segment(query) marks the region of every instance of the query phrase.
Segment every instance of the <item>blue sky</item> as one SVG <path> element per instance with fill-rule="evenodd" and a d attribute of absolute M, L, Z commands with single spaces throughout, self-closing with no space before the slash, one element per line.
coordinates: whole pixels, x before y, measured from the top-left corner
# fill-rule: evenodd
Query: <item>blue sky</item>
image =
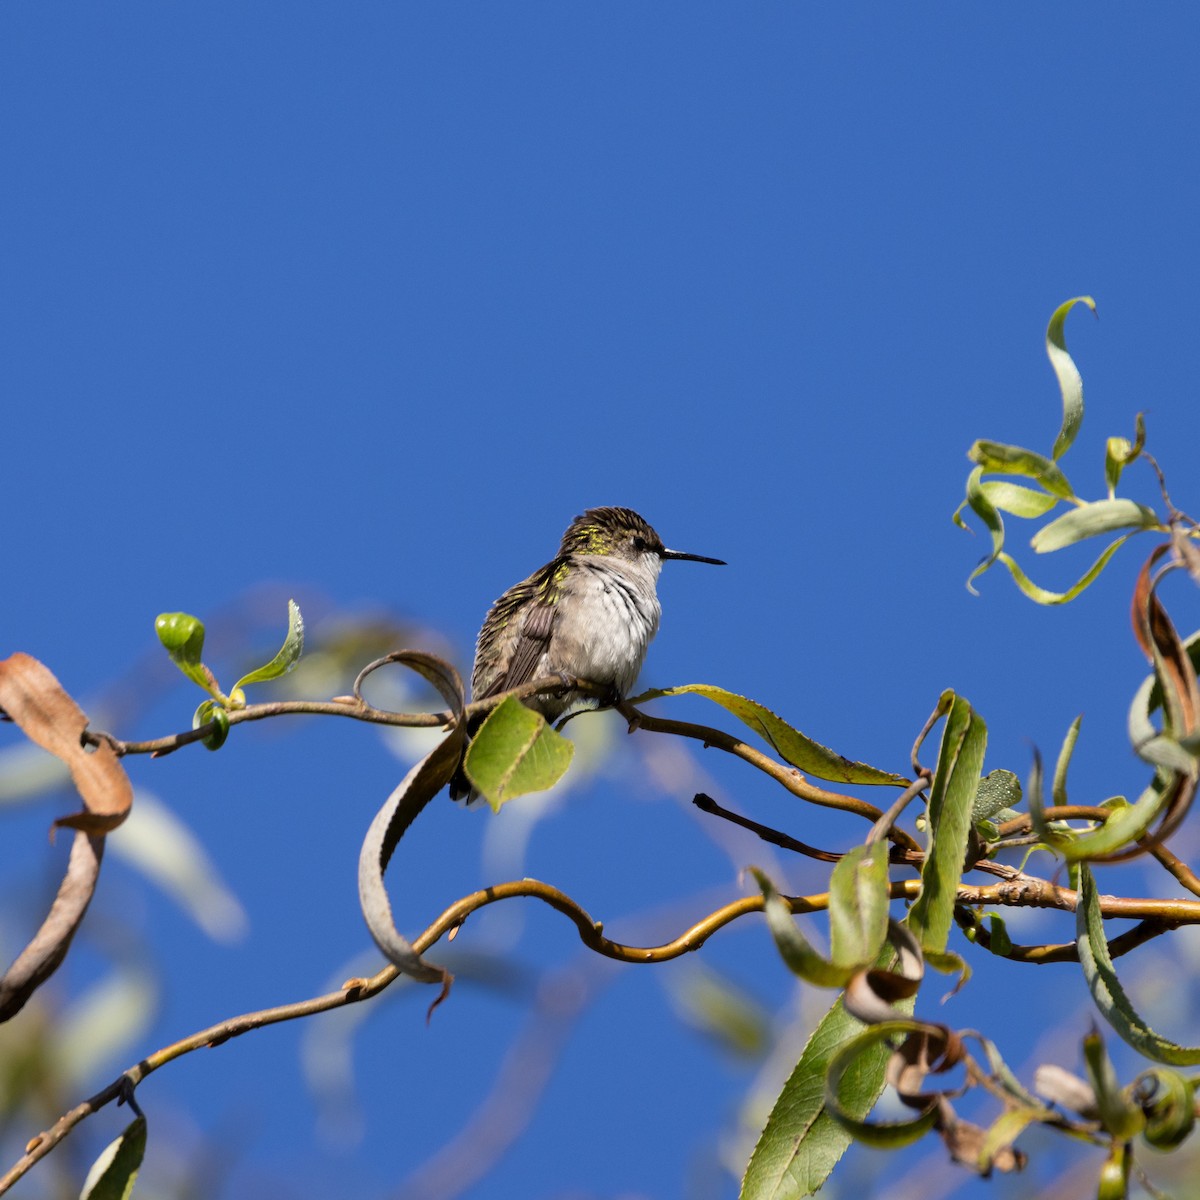
<path fill-rule="evenodd" d="M 1033 743 L 1052 754 L 1074 714 L 1087 710 L 1074 779 L 1082 801 L 1142 787 L 1125 743 L 1124 709 L 1143 671 L 1125 615 L 1137 549 L 1073 607 L 1040 611 L 993 575 L 974 599 L 962 584 L 984 547 L 950 525 L 977 436 L 1050 448 L 1060 403 L 1041 340 L 1057 303 L 1090 292 L 1101 320 L 1076 311 L 1067 327 L 1088 399 L 1084 432 L 1064 464 L 1082 494 L 1101 494 L 1103 443 L 1146 409 L 1151 443 L 1185 509 L 1199 426 L 1196 273 L 1200 17 L 1182 5 L 994 11 L 977 6 L 623 4 L 70 6 L 19 1 L 0 9 L 0 357 L 5 499 L 0 651 L 37 653 L 81 699 L 123 677 L 132 736 L 185 727 L 198 696 L 163 689 L 152 620 L 163 609 L 221 618 L 228 672 L 244 641 L 270 651 L 294 594 L 317 632 L 334 613 L 383 613 L 444 638 L 465 674 L 477 624 L 494 596 L 548 558 L 572 515 L 596 503 L 636 507 L 672 546 L 729 560 L 728 568 L 669 565 L 660 590 L 666 616 L 642 677 L 648 686 L 711 681 L 755 697 L 843 753 L 903 771 L 912 738 L 944 687 L 961 689 L 990 722 L 989 764 L 1025 772 Z M 404 767 L 367 728 L 241 728 L 222 752 L 130 763 L 131 775 L 195 830 L 250 918 L 242 943 L 217 945 L 124 864 L 110 863 L 93 916 L 132 929 L 164 967 L 154 1023 L 94 1083 L 154 1047 L 232 1013 L 320 991 L 369 942 L 354 900 L 357 842 Z M 140 1093 L 181 1141 L 233 1137 L 230 1197 L 269 1182 L 279 1195 L 388 1194 L 473 1112 L 526 1008 L 465 984 L 428 1027 L 413 996 L 369 1013 L 354 1045 L 364 1122 L 360 1141 L 329 1142 L 303 1086 L 297 1027 L 258 1035 L 160 1072 Z M 471 1195 L 728 1196 L 735 1186 L 710 1160 L 752 1077 L 674 1019 L 666 969 L 617 971 L 584 1013 L 526 1135 Z M 644 738 L 614 739 L 614 773 L 569 795 L 533 828 L 521 873 L 561 885 L 612 928 L 625 913 L 668 934 L 741 889 L 737 870 L 766 849 L 712 832 L 652 783 Z M 491 817 L 436 804 L 402 849 L 392 895 L 413 929 L 492 875 L 480 856 Z M 940 1011 L 1012 1038 L 1017 1065 L 1035 1050 L 1041 1022 L 1014 1019 L 1004 990 L 1054 989 L 1065 1057 L 1085 1026 L 1082 983 L 1066 967 L 989 976 Z M 709 753 L 698 760 L 727 801 L 809 840 L 844 849 L 864 830 L 791 801 Z M 777 1012 L 794 993 L 760 923 L 745 922 L 701 955 Z M 52 877 L 57 860 L 42 835 L 62 797 L 8 810 L 0 862 L 6 896 Z M 583 961 L 564 921 L 525 908 L 520 964 L 550 972 Z M 1064 587 L 1086 555 L 1035 564 L 1040 582 Z M 821 889 L 811 864 L 778 864 L 797 888 Z M 1192 595 L 1177 589 L 1177 621 L 1190 630 Z"/>

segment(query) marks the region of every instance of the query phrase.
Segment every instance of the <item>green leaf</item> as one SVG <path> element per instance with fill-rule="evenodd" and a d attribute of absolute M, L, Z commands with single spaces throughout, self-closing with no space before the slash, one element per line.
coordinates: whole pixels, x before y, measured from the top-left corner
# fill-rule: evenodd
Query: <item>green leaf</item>
<path fill-rule="evenodd" d="M 968 458 L 980 466 L 986 472 L 1019 475 L 1034 478 L 1046 492 L 1063 499 L 1074 499 L 1074 491 L 1066 477 L 1054 461 L 1033 451 L 1021 447 L 985 440 L 977 440 L 968 451 Z"/>
<path fill-rule="evenodd" d="M 1143 1133 L 1148 1144 L 1162 1150 L 1174 1149 L 1191 1134 L 1196 1121 L 1194 1083 L 1175 1071 L 1164 1068 L 1153 1068 L 1139 1075 L 1134 1085 L 1134 1095 L 1140 1104 L 1147 1121 Z"/>
<path fill-rule="evenodd" d="M 1003 548 L 1005 534 L 1003 520 L 997 508 L 993 504 L 982 482 L 983 467 L 977 466 L 969 474 L 966 486 L 966 502 L 980 519 L 989 533 L 992 544 L 991 552 L 981 560 L 968 578 L 966 586 L 972 594 L 979 595 L 973 581 L 989 569 L 1000 556 Z M 960 518 L 961 506 L 954 516 L 955 521 L 963 528 L 968 528 Z"/>
<path fill-rule="evenodd" d="M 570 741 L 552 729 L 540 714 L 528 708 L 514 697 L 508 697 L 492 710 L 471 741 L 465 757 L 465 767 L 468 777 L 496 811 L 507 801 L 524 794 L 549 789 L 564 775 L 570 765 L 574 748 Z"/>
<path fill-rule="evenodd" d="M 1135 441 L 1132 443 L 1124 437 L 1110 437 L 1106 444 L 1105 475 L 1109 498 L 1113 497 L 1124 469 L 1140 456 L 1145 442 L 1145 426 L 1143 413 L 1137 413 L 1135 425 Z"/>
<path fill-rule="evenodd" d="M 790 970 L 805 981 L 820 987 L 843 987 L 855 971 L 855 965 L 837 965 L 818 952 L 801 932 L 787 903 L 782 899 L 769 878 L 755 867 L 749 867 L 764 896 L 764 915 L 781 956 Z"/>
<path fill-rule="evenodd" d="M 724 1051 L 748 1060 L 761 1059 L 770 1049 L 774 1039 L 772 1014 L 728 977 L 696 961 L 681 965 L 682 969 L 664 980 L 677 1013 L 687 1024 L 717 1043 Z"/>
<path fill-rule="evenodd" d="M 303 651 L 304 641 L 304 624 L 299 607 L 293 599 L 288 600 L 288 630 L 283 646 L 270 662 L 242 677 L 234 687 L 235 692 L 249 684 L 267 681 L 281 677 L 292 670 L 300 658 Z"/>
<path fill-rule="evenodd" d="M 1022 518 L 1036 518 L 1044 515 L 1060 502 L 1059 497 L 1004 480 L 988 480 L 981 483 L 982 491 L 995 508 Z"/>
<path fill-rule="evenodd" d="M 189 679 L 218 699 L 221 695 L 215 679 L 201 660 L 205 635 L 204 625 L 198 618 L 182 612 L 160 614 L 155 621 L 156 633 L 175 664 Z"/>
<path fill-rule="evenodd" d="M 1007 957 L 1011 954 L 1012 948 L 1011 938 L 1007 930 L 1006 922 L 1001 914 L 995 913 L 988 913 L 989 929 L 989 948 L 992 953 L 1001 957 Z"/>
<path fill-rule="evenodd" d="M 147 1124 L 145 1116 L 139 1115 L 126 1128 L 120 1136 L 107 1146 L 91 1167 L 80 1195 L 80 1200 L 128 1200 L 143 1160 L 147 1137 Z"/>
<path fill-rule="evenodd" d="M 830 878 L 830 924 L 831 962 L 837 966 L 854 969 L 868 965 L 876 959 L 887 938 L 889 914 L 889 873 L 888 846 L 885 841 L 856 847 L 844 855 L 835 866 Z"/>
<path fill-rule="evenodd" d="M 1145 1121 L 1142 1111 L 1121 1088 L 1099 1031 L 1094 1028 L 1083 1040 L 1084 1062 L 1095 1098 L 1098 1115 L 1105 1130 L 1116 1138 L 1127 1140 L 1142 1131 Z"/>
<path fill-rule="evenodd" d="M 957 886 L 961 878 L 972 818 L 973 803 L 978 790 L 987 738 L 986 724 L 964 699 L 947 690 L 941 700 L 949 703 L 938 759 L 931 787 L 928 813 L 930 845 L 921 874 L 922 888 L 906 919 L 924 949 L 937 953 L 945 950 L 953 920 Z"/>
<path fill-rule="evenodd" d="M 1062 746 L 1056 764 L 1052 788 L 1052 802 L 1055 806 L 1068 804 L 1067 777 L 1070 761 L 1074 751 L 1081 725 L 1082 714 L 1072 722 Z"/>
<path fill-rule="evenodd" d="M 211 751 L 221 749 L 228 737 L 230 726 L 229 715 L 224 707 L 212 700 L 206 700 L 199 705 L 193 716 L 192 728 L 196 729 L 211 722 L 214 726 L 214 731 L 202 739 L 202 744 Z"/>
<path fill-rule="evenodd" d="M 808 1041 L 797 1064 L 780 1093 L 756 1145 L 742 1182 L 739 1200 L 793 1200 L 811 1195 L 821 1188 L 849 1145 L 851 1137 L 830 1115 L 825 1097 L 824 1082 L 828 1066 L 835 1053 L 863 1030 L 864 1025 L 845 1011 L 839 998 L 820 1021 Z M 853 1117 L 866 1117 L 883 1089 L 888 1050 L 881 1045 L 858 1057 L 843 1078 L 842 1109 Z"/>
<path fill-rule="evenodd" d="M 1088 503 L 1073 509 L 1045 526 L 1034 535 L 1031 544 L 1036 553 L 1049 553 L 1094 536 L 1110 533 L 1120 529 L 1162 529 L 1157 514 L 1147 507 L 1127 499 L 1109 499 Z"/>
<path fill-rule="evenodd" d="M 1050 606 L 1066 603 L 1074 599 L 1093 583 L 1116 552 L 1132 534 L 1126 534 L 1114 541 L 1099 557 L 1077 582 L 1065 592 L 1057 593 L 1041 588 L 1033 583 L 1013 559 L 1004 551 L 995 556 L 1009 571 L 1015 583 L 1028 598 L 1039 604 Z"/>
<path fill-rule="evenodd" d="M 720 705 L 757 733 L 787 762 L 808 774 L 833 782 L 866 785 L 907 785 L 908 781 L 902 776 L 847 759 L 799 732 L 774 713 L 757 702 L 715 686 L 695 684 L 648 691 L 633 699 L 632 703 L 686 694 L 699 695 Z"/>
<path fill-rule="evenodd" d="M 1012 772 L 1005 769 L 995 769 L 981 778 L 972 806 L 972 820 L 976 822 L 990 819 L 1005 810 L 1014 808 L 1022 801 L 1022 789 L 1018 777 Z"/>
<path fill-rule="evenodd" d="M 1121 1140 L 1112 1140 L 1107 1158 L 1101 1169 L 1097 1182 L 1097 1200 L 1128 1200 L 1130 1175 L 1133 1162 L 1133 1155 L 1129 1143 Z"/>
<path fill-rule="evenodd" d="M 1192 1066 L 1200 1063 L 1200 1047 L 1183 1047 L 1152 1031 L 1135 1011 L 1115 972 L 1108 946 L 1096 886 L 1091 869 L 1085 862 L 1072 867 L 1078 898 L 1076 912 L 1076 942 L 1085 978 L 1094 1000 L 1105 1019 L 1118 1035 L 1142 1055 L 1154 1061 L 1176 1066 Z"/>
<path fill-rule="evenodd" d="M 1082 296 L 1067 301 L 1054 311 L 1048 325 L 1046 337 L 1046 351 L 1059 383 L 1063 404 L 1062 424 L 1052 450 L 1052 456 L 1056 461 L 1068 450 L 1075 438 L 1083 418 L 1083 389 L 1081 376 L 1066 348 L 1064 328 L 1066 318 L 1076 304 L 1083 303 L 1096 315 L 1096 306 L 1092 297 Z"/>

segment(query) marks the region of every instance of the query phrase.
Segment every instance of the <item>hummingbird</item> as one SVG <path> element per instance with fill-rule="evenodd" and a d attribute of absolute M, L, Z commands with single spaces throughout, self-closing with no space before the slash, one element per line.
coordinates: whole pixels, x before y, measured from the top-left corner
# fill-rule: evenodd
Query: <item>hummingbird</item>
<path fill-rule="evenodd" d="M 624 507 L 597 507 L 578 515 L 565 531 L 556 557 L 505 592 L 491 606 L 478 636 L 472 675 L 472 700 L 486 699 L 535 678 L 558 674 L 576 677 L 610 689 L 614 698 L 623 698 L 633 687 L 662 614 L 655 587 L 664 561 L 678 560 L 726 565 L 723 560 L 667 549 L 658 534 L 638 513 Z M 522 702 L 553 723 L 572 707 L 597 701 L 578 691 L 528 697 Z M 474 792 L 462 768 L 449 785 L 454 800 L 473 800 Z M 468 732 L 472 734 L 484 718 L 478 717 Z"/>

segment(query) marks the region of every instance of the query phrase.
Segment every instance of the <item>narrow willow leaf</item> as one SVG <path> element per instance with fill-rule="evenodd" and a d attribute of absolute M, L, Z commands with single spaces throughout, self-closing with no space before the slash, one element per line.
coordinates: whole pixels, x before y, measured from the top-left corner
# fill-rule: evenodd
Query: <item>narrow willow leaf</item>
<path fill-rule="evenodd" d="M 541 715 L 510 696 L 501 702 L 488 716 L 471 741 L 465 759 L 466 774 L 496 812 L 507 801 L 524 794 L 548 789 L 560 780 L 570 766 L 574 748 L 570 741 L 552 729 Z"/>
<path fill-rule="evenodd" d="M 839 966 L 831 962 L 818 952 L 801 932 L 789 907 L 781 897 L 768 877 L 755 867 L 750 868 L 763 894 L 764 900 L 764 914 L 780 954 L 788 968 L 799 977 L 816 986 L 827 987 L 843 987 L 854 972 L 854 967 Z"/>
<path fill-rule="evenodd" d="M 1115 1137 L 1126 1141 L 1142 1131 L 1145 1121 L 1142 1111 L 1121 1088 L 1100 1033 L 1094 1028 L 1083 1040 L 1084 1061 L 1100 1121 L 1104 1129 Z"/>
<path fill-rule="evenodd" d="M 830 881 L 830 959 L 836 966 L 853 969 L 861 968 L 875 961 L 887 938 L 889 914 L 888 846 L 886 842 L 878 842 L 871 845 L 857 846 L 844 855 L 834 868 Z"/>
<path fill-rule="evenodd" d="M 924 948 L 935 953 L 944 951 L 952 925 L 957 886 L 961 878 L 971 824 L 973 803 L 978 790 L 987 738 L 986 724 L 964 699 L 948 692 L 942 697 L 953 696 L 945 722 L 938 759 L 931 787 L 928 817 L 931 844 L 921 871 L 922 889 L 906 920 Z"/>
<path fill-rule="evenodd" d="M 1105 549 L 1084 575 L 1066 592 L 1056 593 L 1041 588 L 1033 583 L 1013 559 L 1005 552 L 998 553 L 997 558 L 1009 571 L 1015 583 L 1026 596 L 1038 604 L 1050 606 L 1070 602 L 1090 586 L 1100 574 L 1111 558 L 1132 534 L 1126 534 L 1117 539 Z"/>
<path fill-rule="evenodd" d="M 293 599 L 288 600 L 288 632 L 281 648 L 271 661 L 242 677 L 235 686 L 235 691 L 253 683 L 263 682 L 282 677 L 293 669 L 302 655 L 304 643 L 304 623 L 299 607 Z"/>
<path fill-rule="evenodd" d="M 1068 861 L 1073 862 L 1104 858 L 1135 842 L 1147 832 L 1169 801 L 1170 794 L 1162 783 L 1156 780 L 1145 790 L 1134 804 L 1128 804 L 1121 796 L 1105 802 L 1115 812 L 1103 824 L 1092 830 L 1067 834 L 1060 832 L 1051 826 L 1038 830 L 1035 818 L 1035 829 L 1044 842 L 1052 846 Z"/>
<path fill-rule="evenodd" d="M 159 639 L 178 668 L 192 681 L 215 697 L 220 699 L 220 691 L 212 674 L 201 660 L 205 635 L 204 625 L 198 618 L 182 612 L 160 614 L 155 620 L 155 629 Z"/>
<path fill-rule="evenodd" d="M 1049 553 L 1092 537 L 1114 532 L 1121 529 L 1162 529 L 1157 514 L 1147 507 L 1127 499 L 1107 499 L 1086 504 L 1076 507 L 1042 528 L 1030 541 L 1036 553 Z"/>
<path fill-rule="evenodd" d="M 1068 804 L 1067 777 L 1070 761 L 1073 754 L 1081 726 L 1082 715 L 1079 715 L 1072 723 L 1065 738 L 1056 763 L 1052 787 L 1052 804 L 1057 805 L 1064 805 Z"/>
<path fill-rule="evenodd" d="M 777 1100 L 760 1135 L 742 1181 L 740 1200 L 795 1200 L 812 1195 L 824 1185 L 852 1138 L 828 1113 L 823 1084 L 832 1055 L 864 1029 L 862 1023 L 845 1012 L 840 998 L 818 1023 Z M 854 1117 L 866 1117 L 883 1090 L 888 1051 L 879 1045 L 858 1058 L 843 1079 L 842 1109 Z"/>
<path fill-rule="evenodd" d="M 1076 304 L 1083 303 L 1096 315 L 1096 306 L 1092 297 L 1082 296 L 1066 301 L 1053 313 L 1047 328 L 1046 341 L 1047 354 L 1057 377 L 1063 401 L 1063 415 L 1062 424 L 1052 450 L 1052 456 L 1056 461 L 1067 451 L 1075 439 L 1083 417 L 1083 388 L 1081 376 L 1066 348 L 1064 329 L 1066 318 Z"/>
<path fill-rule="evenodd" d="M 989 533 L 992 545 L 990 553 L 982 559 L 968 578 L 966 585 L 971 594 L 979 595 L 973 581 L 989 569 L 1000 556 L 1003 548 L 1005 534 L 1003 520 L 998 509 L 994 506 L 982 484 L 983 467 L 977 466 L 969 474 L 966 486 L 966 497 L 965 502 L 980 519 Z M 961 511 L 961 506 L 954 516 L 955 521 L 964 529 L 968 528 L 959 515 Z"/>
<path fill-rule="evenodd" d="M 967 579 L 966 586 L 972 594 L 979 595 L 973 581 L 989 569 L 1001 554 L 1005 535 L 1003 520 L 998 510 L 992 503 L 982 483 L 983 467 L 976 466 L 969 475 L 966 486 L 966 497 L 964 504 L 969 506 L 982 522 L 989 533 L 992 545 L 990 553 L 982 559 Z M 961 528 L 970 529 L 960 517 L 961 505 L 954 515 L 954 520 Z"/>
<path fill-rule="evenodd" d="M 1105 1019 L 1120 1037 L 1146 1058 L 1173 1066 L 1192 1066 L 1200 1064 L 1200 1047 L 1185 1047 L 1170 1041 L 1149 1028 L 1135 1011 L 1114 969 L 1105 933 L 1098 895 L 1092 871 L 1085 862 L 1071 868 L 1078 893 L 1076 913 L 1076 940 L 1081 966 L 1093 998 Z"/>
<path fill-rule="evenodd" d="M 144 1116 L 140 1115 L 130 1123 L 119 1137 L 109 1144 L 92 1165 L 80 1194 L 80 1200 L 128 1200 L 144 1157 L 147 1137 L 147 1124 Z"/>
<path fill-rule="evenodd" d="M 685 968 L 665 980 L 673 1006 L 681 1020 L 728 1052 L 746 1060 L 760 1060 L 770 1049 L 774 1039 L 773 1015 L 727 976 L 698 962 L 687 963 Z"/>
<path fill-rule="evenodd" d="M 1021 518 L 1036 518 L 1044 515 L 1060 502 L 1059 498 L 1045 492 L 1029 488 L 1004 480 L 990 480 L 982 482 L 981 486 L 985 495 L 995 508 Z"/>
<path fill-rule="evenodd" d="M 712 685 L 695 684 L 648 691 L 633 699 L 632 703 L 639 703 L 653 699 L 688 694 L 699 695 L 720 705 L 757 733 L 786 761 L 806 773 L 828 781 L 851 784 L 907 786 L 908 781 L 903 776 L 881 770 L 866 764 L 849 760 L 801 733 L 764 706 L 752 700 Z"/>
<path fill-rule="evenodd" d="M 1014 474 L 1033 478 L 1049 493 L 1063 499 L 1074 499 L 1074 491 L 1066 477 L 1054 461 L 1033 451 L 1021 447 L 985 440 L 978 440 L 968 449 L 968 458 L 988 472 L 1003 474 Z"/>

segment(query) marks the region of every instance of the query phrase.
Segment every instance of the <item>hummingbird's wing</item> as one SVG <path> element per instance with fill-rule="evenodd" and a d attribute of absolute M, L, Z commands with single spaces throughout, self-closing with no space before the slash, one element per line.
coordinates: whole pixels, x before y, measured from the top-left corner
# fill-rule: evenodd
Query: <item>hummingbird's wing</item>
<path fill-rule="evenodd" d="M 507 690 L 536 677 L 539 664 L 549 645 L 553 631 L 564 561 L 557 558 L 505 593 L 494 604 L 480 635 L 472 683 L 473 699 L 483 699 Z M 493 674 L 494 664 L 508 664 Z"/>
<path fill-rule="evenodd" d="M 528 611 L 522 626 L 508 671 L 496 691 L 506 691 L 536 677 L 538 673 L 538 666 L 549 646 L 557 609 L 555 605 L 548 603 L 538 603 Z"/>

